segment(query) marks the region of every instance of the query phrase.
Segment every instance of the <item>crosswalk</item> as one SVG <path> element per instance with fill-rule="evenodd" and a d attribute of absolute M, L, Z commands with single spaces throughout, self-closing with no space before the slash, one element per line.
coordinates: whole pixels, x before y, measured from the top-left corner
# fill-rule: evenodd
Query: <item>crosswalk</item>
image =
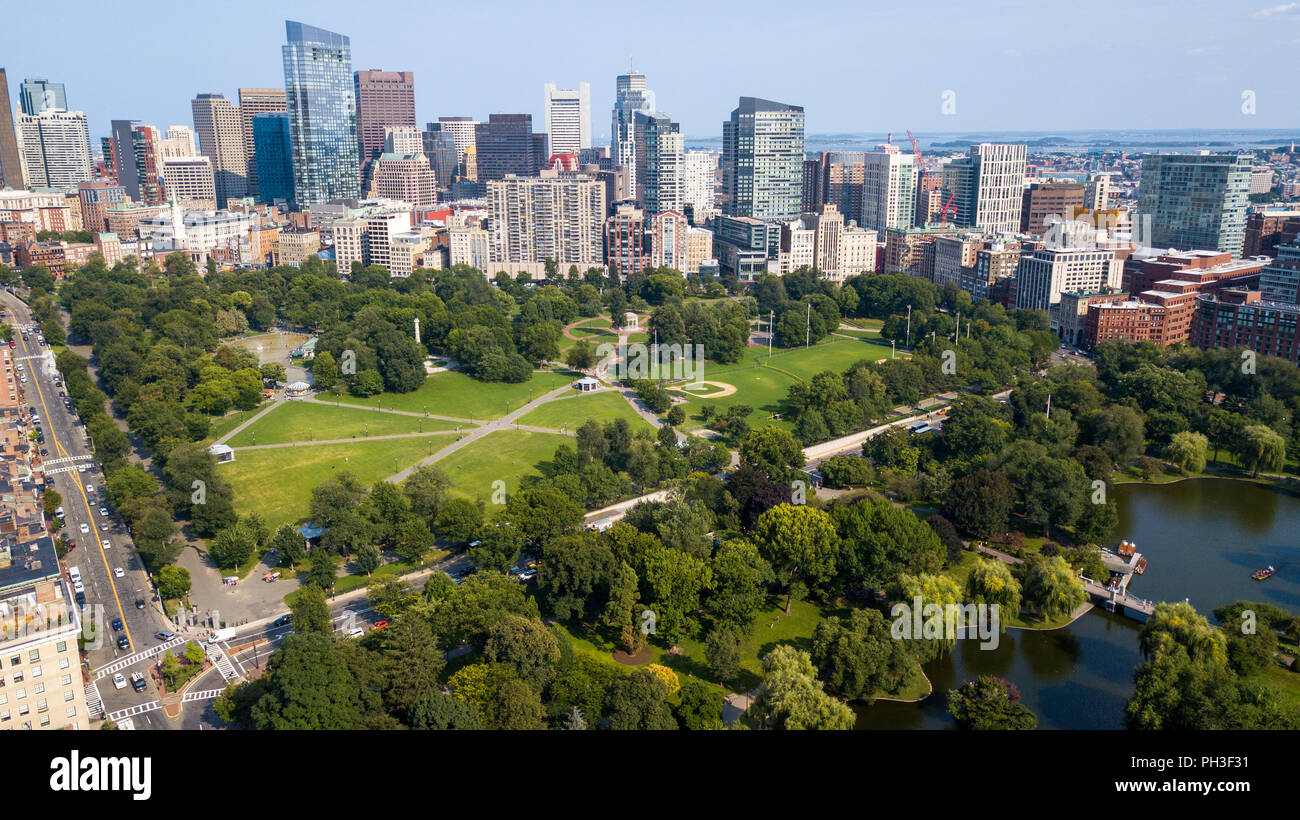
<path fill-rule="evenodd" d="M 234 680 L 240 677 L 229 658 L 219 644 L 208 644 L 207 651 L 208 657 L 212 660 L 224 679 L 228 681 Z"/>
<path fill-rule="evenodd" d="M 59 467 L 52 469 L 45 469 L 45 476 L 50 476 L 62 473 L 75 472 L 77 469 L 75 465 L 71 465 L 64 467 Z"/>
<path fill-rule="evenodd" d="M 177 636 L 153 648 L 126 657 L 95 671 L 95 680 L 98 680 L 163 652 L 186 642 L 186 638 Z"/>
<path fill-rule="evenodd" d="M 92 459 L 92 455 L 86 454 L 88 455 L 82 455 L 51 459 L 44 462 L 45 466 Z"/>
<path fill-rule="evenodd" d="M 85 696 L 88 710 L 91 716 L 102 716 L 104 713 L 103 702 L 97 687 L 97 684 L 93 682 L 85 688 Z"/>
<path fill-rule="evenodd" d="M 182 702 L 187 703 L 218 698 L 225 690 L 223 689 L 211 689 L 209 690 L 202 690 L 187 692 L 182 697 Z"/>
<path fill-rule="evenodd" d="M 161 704 L 158 700 L 154 700 L 147 703 L 133 706 L 111 712 L 105 716 L 107 720 L 117 723 L 122 720 L 141 714 L 157 710 L 161 708 Z"/>

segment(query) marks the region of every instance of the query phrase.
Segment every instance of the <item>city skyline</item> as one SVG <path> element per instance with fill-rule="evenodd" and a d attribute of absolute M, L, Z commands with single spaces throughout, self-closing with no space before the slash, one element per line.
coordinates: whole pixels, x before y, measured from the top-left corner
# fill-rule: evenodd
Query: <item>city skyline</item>
<path fill-rule="evenodd" d="M 213 35 L 192 41 L 161 35 L 172 20 L 131 20 L 129 35 L 158 43 L 147 52 L 121 52 L 113 46 L 127 36 L 126 23 L 72 13 L 63 22 L 66 37 L 87 46 L 53 56 L 34 39 L 6 46 L 6 67 L 14 85 L 29 77 L 64 84 L 75 109 L 87 111 L 92 136 L 106 135 L 111 119 L 133 119 L 160 127 L 192 123 L 188 102 L 200 93 L 220 93 L 234 101 L 239 87 L 274 87 L 283 79 L 278 60 L 285 19 L 296 19 L 352 38 L 355 68 L 415 72 L 419 121 L 456 114 L 483 120 L 491 113 L 526 113 L 545 123 L 537 79 L 553 79 L 564 88 L 590 82 L 594 143 L 608 145 L 615 76 L 631 68 L 648 76 L 661 108 L 681 124 L 688 141 L 715 137 L 738 95 L 787 100 L 807 110 L 807 134 L 874 132 L 1068 131 L 1086 129 L 1285 128 L 1298 96 L 1274 67 L 1300 40 L 1300 7 L 1225 9 L 1210 3 L 1183 4 L 1179 16 L 1104 1 L 1083 18 L 1066 7 L 1031 10 L 1039 31 L 1004 28 L 972 9 L 945 2 L 926 21 L 928 43 L 943 44 L 945 59 L 916 62 L 913 40 L 899 35 L 915 26 L 914 13 L 904 8 L 872 10 L 833 2 L 785 21 L 779 29 L 790 54 L 816 53 L 817 61 L 774 62 L 764 48 L 746 48 L 747 40 L 772 35 L 764 25 L 717 10 L 681 5 L 680 11 L 645 20 L 639 35 L 630 38 L 617 15 L 556 15 L 513 2 L 438 10 L 439 29 L 484 32 L 477 38 L 448 37 L 437 49 L 425 48 L 427 33 L 420 25 L 391 26 L 393 14 L 433 22 L 433 14 L 413 3 L 377 16 L 351 5 L 293 3 L 277 8 L 238 1 L 202 24 Z M 509 47 L 571 34 L 583 47 L 551 50 L 540 64 L 530 49 Z M 130 97 L 111 78 L 122 71 L 141 78 L 149 94 Z M 954 92 L 955 114 L 942 113 L 946 90 Z M 25 8 L 14 11 L 18 26 L 36 13 Z M 700 82 L 709 76 L 739 76 L 743 81 Z M 964 59 L 979 70 L 954 72 L 953 65 Z M 1087 105 L 1025 105 L 1050 99 Z M 755 6 L 777 13 L 784 7 L 762 1 Z M 861 30 L 880 33 L 863 47 Z M 860 26 L 843 26 L 847 14 L 855 14 Z M 1099 95 L 1097 72 L 1110 76 Z M 571 28 L 563 19 L 583 19 L 582 28 Z M 1149 33 L 1158 26 L 1166 35 L 1153 41 Z M 911 66 L 890 74 L 879 66 Z M 1245 113 L 1248 91 L 1256 113 Z M 1249 41 L 1250 49 L 1226 46 Z M 693 25 L 679 26 L 685 13 Z M 110 59 L 116 71 L 101 70 Z"/>

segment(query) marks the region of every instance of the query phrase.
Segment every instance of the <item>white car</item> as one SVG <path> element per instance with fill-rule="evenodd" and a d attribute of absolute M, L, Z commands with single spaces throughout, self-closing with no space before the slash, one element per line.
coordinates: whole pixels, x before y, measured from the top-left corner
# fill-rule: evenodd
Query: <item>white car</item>
<path fill-rule="evenodd" d="M 101 506 L 98 511 L 100 516 L 106 516 L 110 513 L 106 507 Z"/>
<path fill-rule="evenodd" d="M 90 484 L 85 484 L 85 490 L 88 495 L 93 495 L 94 491 L 94 485 Z"/>
<path fill-rule="evenodd" d="M 84 593 L 85 589 L 83 581 L 77 580 L 73 584 L 74 592 L 80 593 Z"/>
<path fill-rule="evenodd" d="M 103 548 L 107 549 L 111 548 L 111 543 L 109 539 L 103 539 L 101 543 Z"/>
<path fill-rule="evenodd" d="M 82 523 L 79 528 L 81 533 L 85 534 L 90 532 L 90 526 L 86 523 Z"/>
<path fill-rule="evenodd" d="M 81 464 L 77 466 L 78 472 L 82 472 L 82 473 L 86 472 L 87 467 L 85 464 Z"/>
<path fill-rule="evenodd" d="M 113 678 L 113 684 L 116 689 L 121 689 L 126 687 L 127 683 L 126 679 L 122 673 L 116 673 Z"/>
<path fill-rule="evenodd" d="M 120 578 L 124 577 L 124 571 L 121 567 L 117 567 L 113 569 L 113 573 L 116 578 Z"/>
<path fill-rule="evenodd" d="M 24 384 L 28 383 L 28 380 L 26 376 L 22 376 L 20 379 L 20 383 Z"/>

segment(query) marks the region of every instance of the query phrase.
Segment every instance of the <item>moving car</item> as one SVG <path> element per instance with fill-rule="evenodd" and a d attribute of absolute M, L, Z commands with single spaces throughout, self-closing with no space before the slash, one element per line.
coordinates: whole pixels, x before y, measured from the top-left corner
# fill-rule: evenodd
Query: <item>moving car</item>
<path fill-rule="evenodd" d="M 83 522 L 79 528 L 81 533 L 85 534 L 89 533 L 90 529 L 88 524 Z"/>
<path fill-rule="evenodd" d="M 113 680 L 114 687 L 117 689 L 124 689 L 127 685 L 127 681 L 124 675 L 119 672 L 114 675 Z"/>
<path fill-rule="evenodd" d="M 114 567 L 113 573 L 116 578 L 120 578 L 124 577 L 124 570 L 120 567 Z"/>
<path fill-rule="evenodd" d="M 381 619 L 373 624 L 371 627 L 372 630 L 377 630 L 382 629 L 388 626 L 388 621 Z"/>
<path fill-rule="evenodd" d="M 354 627 L 346 633 L 347 637 L 352 638 L 360 637 L 364 635 L 365 631 L 358 627 Z"/>
<path fill-rule="evenodd" d="M 108 549 L 111 548 L 111 542 L 107 539 L 103 539 L 101 544 L 104 549 Z"/>
<path fill-rule="evenodd" d="M 108 508 L 101 506 L 98 511 L 100 516 L 108 516 Z"/>
<path fill-rule="evenodd" d="M 135 601 L 135 605 L 137 609 L 144 609 L 146 605 L 145 600 L 141 598 L 137 598 Z"/>
<path fill-rule="evenodd" d="M 85 490 L 88 495 L 94 495 L 94 485 L 90 484 L 85 484 Z"/>
<path fill-rule="evenodd" d="M 114 618 L 111 624 L 113 631 L 121 631 L 123 628 L 123 623 L 121 618 Z"/>
<path fill-rule="evenodd" d="M 158 639 L 166 641 L 171 639 L 175 637 L 174 633 L 166 630 L 161 630 L 155 633 L 155 635 Z"/>
<path fill-rule="evenodd" d="M 273 621 L 272 626 L 277 627 L 287 625 L 291 623 L 292 614 L 288 614 L 281 616 Z"/>
<path fill-rule="evenodd" d="M 119 649 L 130 649 L 130 643 L 128 639 L 124 634 L 117 639 L 117 645 Z"/>
<path fill-rule="evenodd" d="M 145 677 L 142 673 L 137 671 L 131 675 L 131 684 L 134 690 L 138 692 L 143 692 L 147 687 L 147 681 Z"/>

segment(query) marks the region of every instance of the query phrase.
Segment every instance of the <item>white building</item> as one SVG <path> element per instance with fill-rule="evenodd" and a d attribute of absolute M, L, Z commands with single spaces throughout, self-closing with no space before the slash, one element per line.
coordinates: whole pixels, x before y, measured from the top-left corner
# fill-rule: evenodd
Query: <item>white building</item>
<path fill-rule="evenodd" d="M 245 265 L 259 264 L 262 260 L 253 258 L 251 233 L 258 223 L 257 217 L 250 213 L 226 211 L 184 211 L 174 199 L 167 212 L 160 216 L 141 218 L 138 223 L 141 238 L 151 241 L 155 255 L 161 256 L 178 251 L 186 252 L 201 269 L 211 257 L 220 264 Z"/>
<path fill-rule="evenodd" d="M 160 142 L 160 153 L 164 162 L 169 158 L 192 157 L 197 155 L 193 133 L 190 128 L 182 125 L 174 125 L 167 128 L 164 139 Z"/>
<path fill-rule="evenodd" d="M 905 229 L 912 226 L 914 214 L 918 173 L 912 153 L 903 153 L 895 144 L 880 144 L 874 151 L 864 153 L 861 226 L 879 233 L 891 228 Z"/>
<path fill-rule="evenodd" d="M 336 267 L 339 272 L 345 275 L 351 271 L 354 263 L 359 263 L 363 266 L 380 265 L 392 272 L 392 239 L 398 235 L 408 233 L 413 229 L 411 209 L 407 203 L 397 206 L 379 206 L 368 209 L 355 216 L 337 221 L 332 225 Z"/>
<path fill-rule="evenodd" d="M 601 182 L 583 174 L 562 174 L 554 170 L 543 170 L 539 176 L 523 178 L 511 175 L 487 183 L 490 218 L 490 262 L 542 263 L 554 259 L 563 269 L 572 264 L 583 266 L 604 264 L 605 185 Z"/>
<path fill-rule="evenodd" d="M 1017 270 L 1017 309 L 1051 309 L 1060 302 L 1062 293 L 1086 292 L 1093 293 L 1109 288 L 1117 290 L 1122 286 L 1123 266 L 1113 250 L 1093 248 L 1043 248 L 1021 258 Z"/>
<path fill-rule="evenodd" d="M 820 206 L 818 213 L 806 213 L 796 220 L 781 225 L 780 273 L 787 274 L 805 267 L 817 270 L 824 278 L 839 282 L 863 272 L 874 272 L 877 243 L 876 231 L 859 228 L 853 220 L 846 225 L 843 216 L 833 204 Z"/>
<path fill-rule="evenodd" d="M 558 89 L 554 83 L 546 83 L 544 87 L 546 132 L 548 136 L 549 154 L 574 153 L 591 147 L 590 90 L 589 82 L 582 82 L 576 90 Z"/>
<path fill-rule="evenodd" d="M 449 232 L 449 266 L 467 265 L 485 273 L 488 271 L 490 262 L 489 243 L 489 231 L 479 227 L 452 228 Z"/>
<path fill-rule="evenodd" d="M 713 232 L 704 228 L 691 227 L 687 234 L 687 261 L 684 273 L 698 273 L 703 264 L 713 259 Z"/>
<path fill-rule="evenodd" d="M 423 136 L 421 130 L 414 126 L 386 126 L 384 130 L 384 153 L 407 154 L 424 154 Z"/>
<path fill-rule="evenodd" d="M 21 152 L 28 188 L 59 187 L 75 187 L 78 183 L 90 181 L 92 177 L 91 152 L 87 118 L 84 112 L 49 109 L 35 115 L 19 114 L 16 129 L 21 145 Z"/>
<path fill-rule="evenodd" d="M 655 267 L 666 267 L 680 271 L 684 274 L 694 272 L 689 270 L 689 245 L 688 240 L 690 225 L 685 215 L 676 211 L 667 211 L 653 216 L 650 221 L 651 264 Z"/>
<path fill-rule="evenodd" d="M 692 208 L 696 223 L 701 223 L 717 213 L 715 194 L 721 153 L 701 150 L 685 151 L 683 173 L 683 203 Z"/>
<path fill-rule="evenodd" d="M 970 147 L 967 157 L 952 161 L 944 169 L 944 184 L 954 196 L 956 208 L 956 224 L 980 229 L 988 232 L 1013 234 L 1019 231 L 1023 204 L 1027 150 L 1025 144 L 1004 144 L 982 143 Z"/>

